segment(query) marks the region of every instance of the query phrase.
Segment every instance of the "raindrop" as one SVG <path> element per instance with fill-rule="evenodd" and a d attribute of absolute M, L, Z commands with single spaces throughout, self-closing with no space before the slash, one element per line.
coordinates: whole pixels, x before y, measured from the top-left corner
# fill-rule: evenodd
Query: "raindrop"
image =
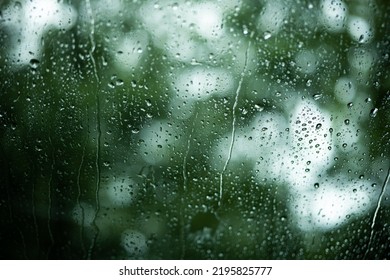
<path fill-rule="evenodd" d="M 364 35 L 363 34 L 361 35 L 360 36 L 358 40 L 359 43 L 364 43 L 365 41 Z"/>
<path fill-rule="evenodd" d="M 314 186 L 315 189 L 318 189 L 319 187 L 319 183 L 315 183 Z"/>
<path fill-rule="evenodd" d="M 38 68 L 39 64 L 39 60 L 35 59 L 31 59 L 30 62 L 30 67 L 32 70 L 36 70 Z"/>
<path fill-rule="evenodd" d="M 246 35 L 250 32 L 249 31 L 246 25 L 244 25 L 243 28 L 243 34 Z"/>
<path fill-rule="evenodd" d="M 320 124 L 319 122 L 316 126 L 316 129 L 320 129 L 322 126 L 321 122 Z"/>
<path fill-rule="evenodd" d="M 269 40 L 267 39 L 271 38 L 272 34 L 268 31 L 267 31 L 265 32 L 264 33 L 263 37 L 265 40 Z"/>
<path fill-rule="evenodd" d="M 322 94 L 314 94 L 313 96 L 314 100 L 318 100 L 322 98 Z"/>
<path fill-rule="evenodd" d="M 350 124 L 350 120 L 349 119 L 345 119 L 344 122 L 347 126 L 348 125 Z"/>
<path fill-rule="evenodd" d="M 311 81 L 310 79 L 306 81 L 306 85 L 309 87 L 310 87 L 312 83 L 312 79 Z"/>
<path fill-rule="evenodd" d="M 347 105 L 348 108 L 352 108 L 353 107 L 353 103 L 351 102 L 350 101 Z"/>
<path fill-rule="evenodd" d="M 256 110 L 260 112 L 264 110 L 264 107 L 258 104 L 254 104 L 256 105 L 254 106 Z"/>
<path fill-rule="evenodd" d="M 378 108 L 373 108 L 370 112 L 370 117 L 376 117 L 376 116 L 378 112 Z"/>

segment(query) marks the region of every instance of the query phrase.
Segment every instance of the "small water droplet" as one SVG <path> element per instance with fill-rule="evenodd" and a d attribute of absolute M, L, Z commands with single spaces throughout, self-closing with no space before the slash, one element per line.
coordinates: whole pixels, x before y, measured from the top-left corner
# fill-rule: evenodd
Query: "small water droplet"
<path fill-rule="evenodd" d="M 152 106 L 152 102 L 148 99 L 146 99 L 145 102 L 148 107 Z"/>
<path fill-rule="evenodd" d="M 364 43 L 365 41 L 364 34 L 360 35 L 360 36 L 358 40 L 359 43 Z"/>
<path fill-rule="evenodd" d="M 21 2 L 17 1 L 14 3 L 14 7 L 18 10 L 22 9 L 22 5 Z"/>
<path fill-rule="evenodd" d="M 348 108 L 352 108 L 353 107 L 353 103 L 351 102 L 350 101 L 347 105 Z"/>
<path fill-rule="evenodd" d="M 243 34 L 246 35 L 249 33 L 248 27 L 245 25 L 243 27 Z"/>
<path fill-rule="evenodd" d="M 31 59 L 29 63 L 30 63 L 30 68 L 33 70 L 37 69 L 39 65 L 39 60 L 32 58 L 34 59 Z"/>
<path fill-rule="evenodd" d="M 272 35 L 269 31 L 265 31 L 263 37 L 266 41 L 267 40 L 270 39 Z"/>
<path fill-rule="evenodd" d="M 306 84 L 309 88 L 311 86 L 311 82 L 312 82 L 310 79 L 306 81 Z"/>
<path fill-rule="evenodd" d="M 356 193 L 357 191 L 356 187 L 355 189 L 354 187 L 353 192 Z"/>
<path fill-rule="evenodd" d="M 373 108 L 370 112 L 370 117 L 376 117 L 376 116 L 378 112 L 378 108 Z"/>
<path fill-rule="evenodd" d="M 254 104 L 256 105 L 254 106 L 256 110 L 260 112 L 264 110 L 264 107 L 258 104 Z"/>
<path fill-rule="evenodd" d="M 322 98 L 322 94 L 314 94 L 313 96 L 314 100 L 318 100 Z"/>
<path fill-rule="evenodd" d="M 115 85 L 118 86 L 122 86 L 124 84 L 123 80 L 119 79 L 117 81 L 116 79 Z"/>
<path fill-rule="evenodd" d="M 137 85 L 137 84 L 135 80 L 133 80 L 131 81 L 131 85 L 134 89 Z"/>
<path fill-rule="evenodd" d="M 350 120 L 349 119 L 345 119 L 344 122 L 347 126 L 348 125 L 350 124 Z"/>
<path fill-rule="evenodd" d="M 319 183 L 314 183 L 314 188 L 317 189 L 319 188 Z"/>
<path fill-rule="evenodd" d="M 319 122 L 316 126 L 316 129 L 320 129 L 322 126 L 321 122 L 320 124 Z"/>

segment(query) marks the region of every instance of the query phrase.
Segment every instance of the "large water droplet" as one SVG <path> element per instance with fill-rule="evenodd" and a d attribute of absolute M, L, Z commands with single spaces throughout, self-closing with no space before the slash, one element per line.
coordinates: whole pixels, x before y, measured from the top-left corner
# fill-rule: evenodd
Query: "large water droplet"
<path fill-rule="evenodd" d="M 376 116 L 378 112 L 378 108 L 373 108 L 370 112 L 370 116 L 372 117 L 376 117 Z"/>
<path fill-rule="evenodd" d="M 39 64 L 39 60 L 33 58 L 33 59 L 30 60 L 30 67 L 32 70 L 36 70 L 38 68 Z"/>

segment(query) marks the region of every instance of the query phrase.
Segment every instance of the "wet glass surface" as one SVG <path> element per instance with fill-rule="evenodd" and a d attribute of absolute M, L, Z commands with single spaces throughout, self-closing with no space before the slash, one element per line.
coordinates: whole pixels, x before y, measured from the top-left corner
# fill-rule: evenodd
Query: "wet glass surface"
<path fill-rule="evenodd" d="M 389 75 L 390 47 L 390 9 L 386 1 L 259 1 L 252 0 L 204 1 L 103 1 L 17 1 L 0 1 L 0 242 L 2 259 L 354 259 L 388 259 L 390 255 L 389 201 L 390 143 L 390 79 Z"/>

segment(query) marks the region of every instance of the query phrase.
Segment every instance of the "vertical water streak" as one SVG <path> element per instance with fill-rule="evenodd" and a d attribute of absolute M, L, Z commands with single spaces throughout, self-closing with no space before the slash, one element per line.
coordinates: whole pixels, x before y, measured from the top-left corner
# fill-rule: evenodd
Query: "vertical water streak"
<path fill-rule="evenodd" d="M 93 68 L 96 81 L 95 99 L 96 113 L 96 133 L 97 131 L 96 140 L 96 157 L 95 161 L 96 175 L 95 202 L 96 206 L 95 214 L 92 222 L 95 232 L 88 253 L 88 259 L 91 259 L 96 243 L 100 231 L 96 223 L 96 219 L 97 219 L 100 208 L 99 194 L 101 177 L 100 162 L 101 130 L 101 121 L 100 116 L 101 112 L 100 107 L 100 102 L 98 90 L 97 90 L 100 83 L 99 77 L 98 76 L 96 62 L 94 57 L 94 53 L 96 48 L 95 37 L 95 21 L 91 5 L 90 0 L 86 0 L 86 7 L 88 15 L 90 22 L 90 32 L 89 39 L 90 37 L 91 48 L 89 54 Z"/>
<path fill-rule="evenodd" d="M 245 74 L 247 70 L 248 60 L 250 47 L 251 45 L 251 40 L 249 40 L 245 53 L 245 60 L 243 70 L 242 69 L 240 80 L 239 80 L 237 88 L 235 92 L 235 98 L 234 103 L 232 109 L 232 123 L 231 140 L 228 151 L 228 154 L 222 170 L 220 173 L 219 188 L 219 192 L 218 207 L 222 206 L 221 205 L 222 200 L 223 196 L 223 177 L 231 158 L 234 145 L 235 139 L 236 124 L 237 116 L 236 112 L 239 100 L 239 96 L 241 91 L 241 89 Z M 253 34 L 252 32 L 251 37 L 252 39 Z"/>
<path fill-rule="evenodd" d="M 187 142 L 187 146 L 183 159 L 182 176 L 183 174 L 183 188 L 181 197 L 180 216 L 181 223 L 180 226 L 181 251 L 181 259 L 184 259 L 185 255 L 186 248 L 185 239 L 185 217 L 184 213 L 185 205 L 185 196 L 187 192 L 188 182 L 187 162 L 189 153 L 191 148 L 192 135 L 193 135 L 195 128 L 194 129 L 196 118 L 197 120 L 198 113 L 197 111 L 193 119 L 192 126 Z"/>
<path fill-rule="evenodd" d="M 374 212 L 371 224 L 371 229 L 370 236 L 366 251 L 364 255 L 364 259 L 366 259 L 367 256 L 372 244 L 374 232 L 375 231 L 374 229 L 377 217 L 384 195 L 386 191 L 386 187 L 390 179 L 390 168 L 389 166 L 388 171 L 384 182 L 379 196 L 378 199 L 375 211 Z"/>
<path fill-rule="evenodd" d="M 85 213 L 84 208 L 81 203 L 80 198 L 81 200 L 81 187 L 80 183 L 81 171 L 84 163 L 85 157 L 86 142 L 83 147 L 80 164 L 78 169 L 77 178 L 77 186 L 78 190 L 77 199 L 77 203 L 78 207 L 81 212 L 81 216 L 80 223 L 81 221 L 80 230 L 80 238 L 82 250 L 84 256 L 86 254 L 84 240 L 84 218 Z"/>

